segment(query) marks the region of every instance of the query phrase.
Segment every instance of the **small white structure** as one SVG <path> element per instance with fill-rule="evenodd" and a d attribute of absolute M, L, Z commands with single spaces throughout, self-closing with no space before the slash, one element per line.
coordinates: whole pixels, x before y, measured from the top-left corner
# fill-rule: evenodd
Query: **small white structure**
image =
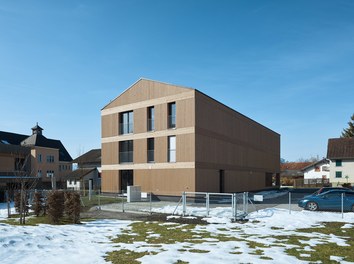
<path fill-rule="evenodd" d="M 329 179 L 330 175 L 330 162 L 329 160 L 324 158 L 322 160 L 315 162 L 304 168 L 302 170 L 304 173 L 304 179 Z"/>
<path fill-rule="evenodd" d="M 127 186 L 127 202 L 136 202 L 141 201 L 141 186 Z"/>

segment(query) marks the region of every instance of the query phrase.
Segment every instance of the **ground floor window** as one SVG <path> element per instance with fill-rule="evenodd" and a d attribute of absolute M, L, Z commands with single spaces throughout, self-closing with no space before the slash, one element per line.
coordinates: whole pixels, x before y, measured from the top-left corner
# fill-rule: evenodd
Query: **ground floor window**
<path fill-rule="evenodd" d="M 337 178 L 342 178 L 342 171 L 336 171 L 335 176 Z"/>

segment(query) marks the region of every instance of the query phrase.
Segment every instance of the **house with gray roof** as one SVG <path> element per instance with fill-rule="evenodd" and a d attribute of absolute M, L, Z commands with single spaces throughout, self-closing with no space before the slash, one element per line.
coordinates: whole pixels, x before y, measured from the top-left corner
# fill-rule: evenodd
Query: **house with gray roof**
<path fill-rule="evenodd" d="M 52 139 L 48 138 L 43 135 L 43 129 L 37 123 L 32 129 L 32 135 L 26 135 L 3 131 L 0 131 L 0 170 L 1 176 L 7 176 L 7 179 L 1 182 L 6 185 L 18 176 L 19 172 L 22 176 L 31 177 L 36 177 L 38 180 L 38 188 L 53 188 L 66 186 L 63 183 L 64 177 L 72 171 L 72 158 L 60 140 Z M 26 166 L 18 166 L 24 162 L 26 162 Z"/>

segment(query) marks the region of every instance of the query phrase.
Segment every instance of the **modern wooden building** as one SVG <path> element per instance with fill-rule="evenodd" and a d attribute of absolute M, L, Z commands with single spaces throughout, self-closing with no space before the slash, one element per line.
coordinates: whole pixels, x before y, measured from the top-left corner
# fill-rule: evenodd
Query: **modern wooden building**
<path fill-rule="evenodd" d="M 141 186 L 142 191 L 149 192 L 159 195 L 180 195 L 182 191 L 199 192 L 234 192 L 256 190 L 272 187 L 272 178 L 276 177 L 279 185 L 280 159 L 280 135 L 197 90 L 150 80 L 140 79 L 101 110 L 102 131 L 102 191 L 109 193 L 119 192 L 131 184 Z"/>

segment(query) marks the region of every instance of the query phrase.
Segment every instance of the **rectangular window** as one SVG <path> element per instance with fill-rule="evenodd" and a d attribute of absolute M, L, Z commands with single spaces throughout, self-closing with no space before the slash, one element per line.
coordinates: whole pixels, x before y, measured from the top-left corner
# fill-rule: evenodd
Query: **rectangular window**
<path fill-rule="evenodd" d="M 129 140 L 127 141 L 120 141 L 119 144 L 119 163 L 129 163 L 133 162 L 133 140 Z"/>
<path fill-rule="evenodd" d="M 148 107 L 147 110 L 147 131 L 153 131 L 155 130 L 154 121 L 154 107 Z"/>
<path fill-rule="evenodd" d="M 341 167 L 342 165 L 342 160 L 336 160 L 336 167 Z"/>
<path fill-rule="evenodd" d="M 176 126 L 176 104 L 174 101 L 173 103 L 169 103 L 168 106 L 168 128 L 175 128 Z"/>
<path fill-rule="evenodd" d="M 47 175 L 45 176 L 50 177 L 52 177 L 50 178 L 54 177 L 54 171 L 52 170 L 47 170 Z"/>
<path fill-rule="evenodd" d="M 47 155 L 47 159 L 46 157 L 47 163 L 54 163 L 54 156 L 52 155 Z"/>
<path fill-rule="evenodd" d="M 336 171 L 335 176 L 337 178 L 342 178 L 342 171 Z"/>
<path fill-rule="evenodd" d="M 168 139 L 168 162 L 176 162 L 176 136 L 169 136 Z"/>
<path fill-rule="evenodd" d="M 37 175 L 37 177 L 42 177 L 42 171 L 40 170 L 38 170 Z"/>
<path fill-rule="evenodd" d="M 147 161 L 150 162 L 154 162 L 154 138 L 148 138 L 147 141 Z"/>
<path fill-rule="evenodd" d="M 38 154 L 38 162 L 41 163 L 42 161 L 42 154 Z"/>
<path fill-rule="evenodd" d="M 120 113 L 119 118 L 119 131 L 121 135 L 133 133 L 134 120 L 133 119 L 133 111 L 129 111 L 129 112 Z"/>

